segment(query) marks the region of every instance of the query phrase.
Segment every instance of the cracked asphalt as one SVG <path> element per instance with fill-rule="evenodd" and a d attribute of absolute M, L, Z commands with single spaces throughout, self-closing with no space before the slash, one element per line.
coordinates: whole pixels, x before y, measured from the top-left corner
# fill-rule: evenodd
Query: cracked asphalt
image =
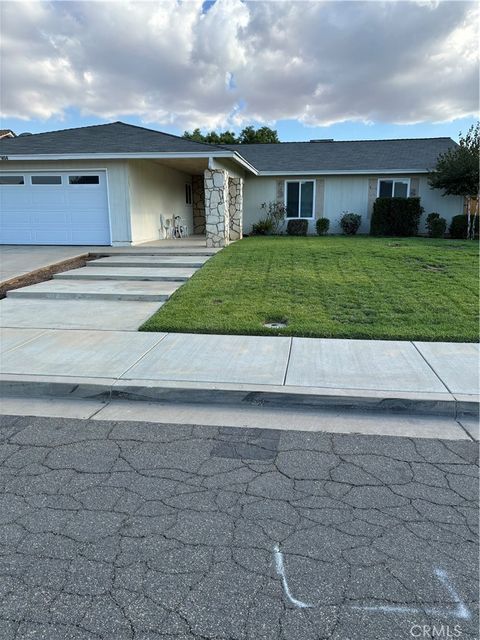
<path fill-rule="evenodd" d="M 474 442 L 228 428 L 3 416 L 1 420 L 0 569 L 0 638 L 60 640 L 278 640 L 386 640 L 447 637 L 478 638 L 478 447 Z M 283 560 L 283 577 L 275 561 L 276 544 Z"/>

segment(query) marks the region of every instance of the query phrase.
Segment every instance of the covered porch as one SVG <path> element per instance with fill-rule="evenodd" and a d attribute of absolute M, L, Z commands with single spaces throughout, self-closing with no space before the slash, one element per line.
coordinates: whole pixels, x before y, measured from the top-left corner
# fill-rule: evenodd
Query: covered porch
<path fill-rule="evenodd" d="M 208 248 L 218 248 L 226 246 L 231 242 L 242 238 L 244 173 L 233 162 L 219 161 L 213 158 L 177 158 L 173 159 L 158 159 L 151 162 L 159 168 L 184 175 L 185 194 L 187 209 L 179 207 L 178 200 L 173 194 L 167 199 L 159 197 L 160 231 L 160 239 L 152 242 L 134 242 L 135 246 L 156 246 L 158 241 L 163 246 L 170 244 L 177 247 L 179 242 L 191 242 L 195 247 L 201 243 Z M 166 237 L 164 222 L 167 218 L 171 230 L 171 221 L 176 217 L 187 218 L 188 236 L 179 238 Z M 177 182 L 177 187 L 180 191 L 183 186 Z M 184 197 L 182 192 L 179 197 Z"/>

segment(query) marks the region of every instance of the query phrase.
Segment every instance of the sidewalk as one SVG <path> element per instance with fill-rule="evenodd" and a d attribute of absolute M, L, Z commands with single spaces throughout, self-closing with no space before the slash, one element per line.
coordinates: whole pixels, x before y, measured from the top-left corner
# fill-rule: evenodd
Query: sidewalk
<path fill-rule="evenodd" d="M 144 333 L 125 331 L 103 331 L 3 328 L 1 332 L 1 392 L 6 395 L 57 395 L 73 397 L 127 397 L 133 399 L 173 400 L 195 402 L 243 402 L 253 404 L 277 403 L 310 406 L 335 406 L 456 416 L 477 411 L 479 345 L 466 343 L 435 343 L 392 341 L 378 341 L 186 334 Z"/>

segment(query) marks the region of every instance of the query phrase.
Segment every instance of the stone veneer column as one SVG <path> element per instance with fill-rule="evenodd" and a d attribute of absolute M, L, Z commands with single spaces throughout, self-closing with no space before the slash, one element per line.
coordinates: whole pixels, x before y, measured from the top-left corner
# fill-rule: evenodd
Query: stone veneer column
<path fill-rule="evenodd" d="M 226 246 L 229 242 L 229 221 L 228 198 L 228 175 L 226 171 L 217 169 L 206 169 L 204 173 L 205 187 L 205 221 L 206 243 L 206 247 L 221 247 Z"/>
<path fill-rule="evenodd" d="M 243 178 L 237 178 L 229 177 L 229 236 L 230 240 L 237 240 L 242 238 L 243 234 Z"/>
<path fill-rule="evenodd" d="M 193 226 L 193 233 L 196 235 L 203 235 L 205 232 L 205 194 L 204 175 L 192 175 L 192 204 Z"/>

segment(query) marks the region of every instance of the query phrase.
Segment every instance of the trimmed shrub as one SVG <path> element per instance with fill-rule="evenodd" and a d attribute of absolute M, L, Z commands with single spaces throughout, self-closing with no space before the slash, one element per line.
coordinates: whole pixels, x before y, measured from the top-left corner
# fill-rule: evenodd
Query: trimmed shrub
<path fill-rule="evenodd" d="M 405 237 L 417 235 L 420 218 L 424 208 L 420 204 L 420 198 L 416 197 L 403 198 L 399 197 L 388 198 L 382 197 L 376 199 L 373 208 L 370 230 L 370 235 L 377 236 L 396 236 Z"/>
<path fill-rule="evenodd" d="M 360 227 L 361 221 L 361 215 L 347 212 L 345 212 L 342 216 L 340 220 L 340 225 L 344 234 L 349 235 L 355 235 Z"/>
<path fill-rule="evenodd" d="M 450 237 L 456 239 L 467 239 L 468 220 L 466 215 L 462 214 L 453 217 L 451 221 L 449 229 Z M 474 235 L 477 239 L 479 235 L 479 217 L 476 215 L 473 222 L 474 226 Z"/>
<path fill-rule="evenodd" d="M 329 228 L 330 224 L 330 220 L 327 218 L 319 218 L 316 222 L 316 231 L 318 235 L 324 235 L 328 233 Z"/>
<path fill-rule="evenodd" d="M 271 233 L 273 229 L 273 223 L 271 219 L 265 218 L 267 219 L 263 219 L 252 225 L 252 235 L 267 235 Z"/>
<path fill-rule="evenodd" d="M 299 218 L 294 220 L 289 220 L 287 226 L 287 232 L 289 236 L 306 236 L 308 229 L 308 220 L 304 220 L 303 218 Z"/>
<path fill-rule="evenodd" d="M 308 220 L 298 218 L 300 219 L 290 219 L 287 224 L 287 234 L 293 236 L 306 236 L 308 231 Z"/>
<path fill-rule="evenodd" d="M 429 237 L 434 238 L 443 238 L 445 234 L 447 226 L 447 222 L 445 218 L 439 216 L 431 220 L 428 226 L 428 233 Z"/>

